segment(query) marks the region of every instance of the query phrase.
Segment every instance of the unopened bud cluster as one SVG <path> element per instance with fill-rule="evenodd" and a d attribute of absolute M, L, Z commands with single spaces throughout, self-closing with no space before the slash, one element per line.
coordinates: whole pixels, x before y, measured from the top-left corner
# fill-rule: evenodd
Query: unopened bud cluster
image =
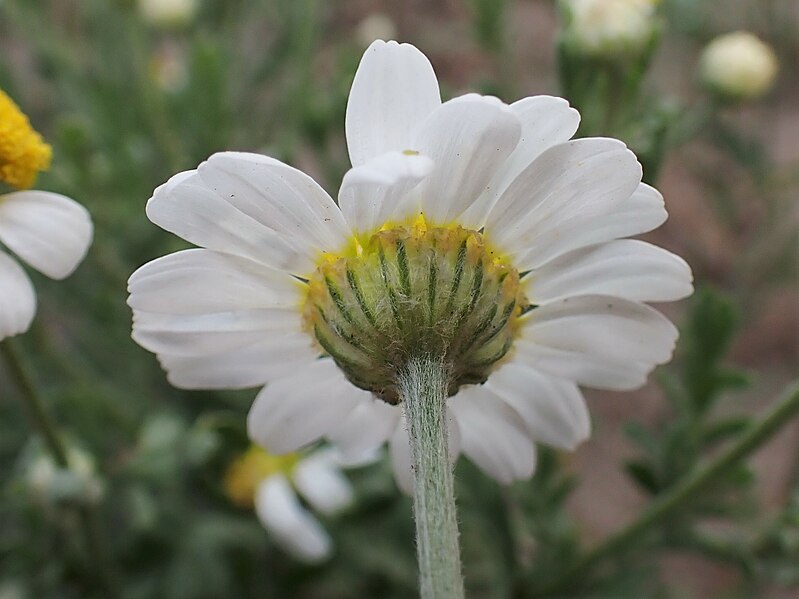
<path fill-rule="evenodd" d="M 424 222 L 380 230 L 351 256 L 326 258 L 310 280 L 304 314 L 306 326 L 354 385 L 372 392 L 393 405 L 398 402 L 397 382 L 399 374 L 413 357 L 432 356 L 444 360 L 452 374 L 449 392 L 453 395 L 462 384 L 484 383 L 492 369 L 509 351 L 513 342 L 516 319 L 527 307 L 517 271 L 500 258 L 486 243 L 481 233 L 460 227 L 429 227 Z"/>

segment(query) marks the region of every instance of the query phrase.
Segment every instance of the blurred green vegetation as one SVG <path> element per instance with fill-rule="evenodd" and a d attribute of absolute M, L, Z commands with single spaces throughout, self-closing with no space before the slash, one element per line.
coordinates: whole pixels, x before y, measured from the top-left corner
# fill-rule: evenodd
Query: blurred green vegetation
<path fill-rule="evenodd" d="M 125 279 L 139 265 L 186 245 L 148 222 L 143 208 L 153 189 L 174 173 L 193 167 L 217 150 L 234 149 L 264 152 L 307 171 L 333 193 L 348 165 L 343 129 L 347 93 L 363 48 L 356 26 L 371 11 L 367 2 L 204 0 L 189 22 L 164 28 L 145 22 L 133 0 L 6 0 L 0 3 L 0 86 L 20 104 L 54 148 L 54 164 L 36 186 L 75 197 L 91 211 L 97 229 L 92 251 L 74 276 L 58 284 L 32 272 L 40 307 L 32 330 L 14 342 L 69 443 L 92 457 L 103 492 L 100 502 L 87 502 L 70 481 L 42 496 L 31 488 L 28 475 L 42 448 L 19 407 L 18 392 L 5 370 L 0 372 L 0 599 L 59 598 L 192 599 L 226 597 L 397 598 L 417 595 L 411 502 L 397 491 L 385 461 L 350 472 L 359 501 L 341 518 L 324 520 L 337 548 L 332 560 L 316 567 L 299 564 L 280 549 L 249 512 L 234 507 L 223 494 L 222 481 L 227 464 L 248 445 L 243 422 L 254 392 L 183 392 L 169 386 L 154 357 L 131 341 Z M 773 44 L 782 61 L 782 78 L 764 105 L 782 112 L 796 94 L 797 21 L 790 2 L 735 2 L 735 11 L 710 1 L 664 0 L 660 9 L 662 28 L 640 61 L 605 74 L 560 51 L 561 87 L 556 84 L 554 2 L 472 0 L 382 7 L 396 22 L 401 36 L 431 54 L 447 98 L 460 88 L 527 95 L 533 78 L 549 82 L 547 93 L 563 93 L 585 113 L 581 135 L 615 135 L 639 152 L 649 182 L 658 180 L 665 158 L 693 146 L 700 157 L 690 163 L 705 205 L 683 219 L 710 217 L 734 258 L 720 266 L 702 246 L 671 228 L 663 244 L 688 258 L 698 276 L 721 290 L 698 293 L 683 320 L 677 362 L 659 377 L 666 397 L 658 426 L 628 425 L 636 457 L 627 462 L 630 483 L 654 499 L 750 425 L 752 408 L 741 399 L 747 379 L 772 393 L 774 386 L 757 384 L 797 367 L 797 353 L 789 350 L 748 366 L 750 377 L 728 364 L 730 348 L 769 300 L 797 281 L 796 162 L 778 161 L 753 133 L 765 121 L 754 109 L 716 106 L 697 89 L 692 59 L 710 35 L 736 28 L 752 28 Z M 767 597 L 769 589 L 799 585 L 799 475 L 789 475 L 781 505 L 761 512 L 757 470 L 742 465 L 655 533 L 553 596 L 625 598 L 688 596 L 662 567 L 662 556 L 680 551 L 728 566 L 732 581 L 720 597 Z M 462 459 L 457 472 L 463 555 L 469 597 L 530 598 L 569 568 L 589 543 L 570 509 L 580 477 L 568 457 L 542 447 L 534 480 L 503 489 Z M 552 57 L 547 74 L 534 73 L 523 58 L 534 53 Z M 677 82 L 657 69 L 682 45 Z M 546 19 L 552 36 L 536 40 L 524 32 L 535 24 L 524 19 Z M 98 534 L 87 542 L 80 513 L 90 508 Z M 707 520 L 726 525 L 725 534 L 705 533 Z M 610 91 L 627 81 L 623 103 Z"/>

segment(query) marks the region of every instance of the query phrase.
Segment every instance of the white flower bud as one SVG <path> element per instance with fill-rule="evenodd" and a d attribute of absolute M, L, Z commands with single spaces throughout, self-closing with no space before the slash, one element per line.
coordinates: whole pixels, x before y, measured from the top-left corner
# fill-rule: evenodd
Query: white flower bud
<path fill-rule="evenodd" d="M 70 447 L 67 453 L 69 468 L 60 468 L 49 454 L 41 453 L 35 457 L 31 463 L 27 472 L 27 478 L 28 486 L 39 499 L 47 504 L 56 504 L 64 502 L 73 502 L 89 504 L 96 503 L 101 497 L 103 493 L 103 484 L 96 476 L 94 462 L 90 455 L 85 452 L 74 447 Z"/>
<path fill-rule="evenodd" d="M 656 29 L 656 0 L 569 0 L 566 4 L 570 19 L 566 27 L 566 34 L 575 50 L 586 55 L 607 58 L 614 58 L 637 54 L 649 43 Z"/>
<path fill-rule="evenodd" d="M 752 100 L 762 97 L 773 85 L 778 69 L 777 59 L 772 48 L 749 32 L 740 31 L 717 37 L 706 46 L 701 57 L 701 75 L 704 82 L 710 89 L 729 100 Z"/>
<path fill-rule="evenodd" d="M 198 8 L 198 0 L 139 0 L 138 5 L 140 13 L 145 21 L 157 27 L 177 27 L 182 26 L 190 22 L 194 17 Z"/>

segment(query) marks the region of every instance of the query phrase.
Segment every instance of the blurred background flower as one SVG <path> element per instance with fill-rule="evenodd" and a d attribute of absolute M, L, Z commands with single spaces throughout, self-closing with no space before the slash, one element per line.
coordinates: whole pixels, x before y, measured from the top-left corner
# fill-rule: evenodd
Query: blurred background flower
<path fill-rule="evenodd" d="M 770 90 L 774 83 L 778 70 L 778 61 L 773 49 L 749 32 L 740 31 L 720 36 L 712 40 L 704 49 L 701 56 L 701 73 L 703 82 L 723 99 L 737 101 L 754 100 L 761 97 Z"/>

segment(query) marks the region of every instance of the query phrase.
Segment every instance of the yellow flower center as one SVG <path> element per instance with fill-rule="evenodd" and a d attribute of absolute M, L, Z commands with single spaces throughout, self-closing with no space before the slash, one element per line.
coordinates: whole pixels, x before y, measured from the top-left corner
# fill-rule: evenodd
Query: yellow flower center
<path fill-rule="evenodd" d="M 305 327 L 355 386 L 371 391 L 392 405 L 398 402 L 397 377 L 410 358 L 427 355 L 444 358 L 453 374 L 449 393 L 454 394 L 462 384 L 482 383 L 511 348 L 519 317 L 529 306 L 522 290 L 518 271 L 486 241 L 482 233 L 459 226 L 432 226 L 421 217 L 404 224 L 388 223 L 370 236 L 360 236 L 340 255 L 327 254 L 320 259 L 317 269 L 309 278 L 307 294 L 303 309 Z"/>
<path fill-rule="evenodd" d="M 224 479 L 224 490 L 229 499 L 234 503 L 245 508 L 253 507 L 257 488 L 262 481 L 268 477 L 277 474 L 291 475 L 299 459 L 299 454 L 293 453 L 282 455 L 274 455 L 269 453 L 257 446 L 252 446 L 229 466 Z"/>
<path fill-rule="evenodd" d="M 15 188 L 24 189 L 31 187 L 35 180 L 38 172 L 45 170 L 49 167 L 52 154 L 51 148 L 31 126 L 26 116 L 7 94 L 0 90 L 0 180 Z"/>

